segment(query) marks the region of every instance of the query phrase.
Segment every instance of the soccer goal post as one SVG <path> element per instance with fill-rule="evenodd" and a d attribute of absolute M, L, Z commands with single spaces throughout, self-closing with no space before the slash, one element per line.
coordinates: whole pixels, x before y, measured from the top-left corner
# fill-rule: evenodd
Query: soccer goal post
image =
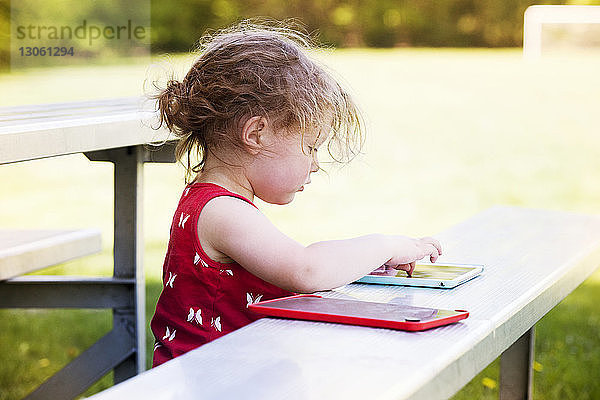
<path fill-rule="evenodd" d="M 542 29 L 544 24 L 600 24 L 600 6 L 560 5 L 538 5 L 528 7 L 524 14 L 523 54 L 526 59 L 536 59 L 540 57 L 542 53 Z"/>

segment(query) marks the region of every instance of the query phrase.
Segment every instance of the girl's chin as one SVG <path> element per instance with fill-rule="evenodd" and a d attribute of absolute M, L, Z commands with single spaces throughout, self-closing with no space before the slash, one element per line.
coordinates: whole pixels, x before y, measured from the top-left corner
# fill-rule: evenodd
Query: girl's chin
<path fill-rule="evenodd" d="M 280 205 L 285 205 L 290 203 L 294 200 L 295 196 L 295 193 L 291 193 L 290 195 L 284 197 L 272 198 L 265 198 L 258 196 L 256 196 L 267 203 L 271 204 Z"/>

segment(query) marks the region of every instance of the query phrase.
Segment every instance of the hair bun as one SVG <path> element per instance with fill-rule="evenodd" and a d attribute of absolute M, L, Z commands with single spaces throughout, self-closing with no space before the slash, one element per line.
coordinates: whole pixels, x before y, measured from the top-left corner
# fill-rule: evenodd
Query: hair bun
<path fill-rule="evenodd" d="M 165 124 L 170 131 L 187 131 L 187 124 L 182 117 L 186 114 L 182 110 L 184 103 L 182 100 L 185 96 L 183 83 L 173 79 L 168 81 L 165 89 L 161 91 L 157 97 L 158 101 L 158 110 L 159 112 L 161 125 Z"/>
<path fill-rule="evenodd" d="M 180 95 L 181 93 L 183 84 L 179 81 L 174 79 L 172 79 L 167 82 L 167 86 L 165 90 L 166 91 L 173 94 L 174 95 Z"/>

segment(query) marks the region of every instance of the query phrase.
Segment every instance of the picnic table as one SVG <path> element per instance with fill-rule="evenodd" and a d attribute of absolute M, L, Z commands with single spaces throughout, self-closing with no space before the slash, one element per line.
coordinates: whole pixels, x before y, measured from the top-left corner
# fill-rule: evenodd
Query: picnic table
<path fill-rule="evenodd" d="M 138 97 L 0 108 L 0 165 L 68 154 L 83 153 L 92 161 L 108 161 L 114 163 L 114 271 L 112 277 L 89 277 L 22 275 L 42 268 L 96 252 L 101 250 L 100 231 L 92 229 L 68 230 L 36 230 L 8 229 L 0 230 L 0 307 L 7 308 L 27 307 L 44 308 L 108 308 L 113 310 L 113 329 L 69 364 L 29 395 L 27 399 L 57 399 L 74 398 L 97 380 L 114 368 L 114 382 L 120 382 L 145 370 L 145 288 L 142 259 L 143 247 L 142 221 L 143 165 L 147 162 L 174 162 L 173 146 L 166 130 L 151 129 L 153 111 L 151 106 Z M 155 148 L 146 145 L 151 142 L 165 142 L 163 146 Z"/>
<path fill-rule="evenodd" d="M 600 265 L 600 217 L 572 213 L 498 206 L 485 211 L 437 235 L 444 247 L 444 254 L 439 261 L 484 264 L 483 275 L 453 289 L 440 289 L 351 284 L 331 291 L 319 292 L 322 296 L 404 304 L 447 309 L 467 309 L 471 317 L 458 323 L 421 332 L 409 332 L 327 323 L 284 319 L 264 318 L 94 396 L 93 400 L 108 400 L 128 398 L 176 399 L 440 399 L 452 396 L 486 366 L 501 355 L 500 394 L 501 399 L 520 399 L 531 398 L 534 327 L 539 320 L 590 275 Z"/>

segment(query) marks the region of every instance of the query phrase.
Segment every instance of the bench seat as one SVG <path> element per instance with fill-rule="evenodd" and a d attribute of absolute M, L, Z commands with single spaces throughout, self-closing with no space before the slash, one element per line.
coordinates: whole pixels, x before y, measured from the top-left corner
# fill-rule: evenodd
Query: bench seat
<path fill-rule="evenodd" d="M 92 229 L 72 230 L 32 230 L 10 229 L 0 229 L 0 281 L 5 280 L 84 256 L 99 252 L 101 248 L 101 235 L 99 230 Z"/>
<path fill-rule="evenodd" d="M 527 392 L 533 358 L 531 337 L 535 323 L 587 278 L 600 264 L 600 217 L 563 212 L 506 207 L 493 207 L 437 235 L 445 249 L 439 262 L 463 262 L 486 265 L 483 274 L 453 289 L 441 289 L 363 284 L 351 284 L 318 294 L 325 297 L 382 302 L 446 309 L 467 309 L 470 317 L 458 323 L 421 332 L 411 332 L 319 322 L 272 318 L 263 318 L 94 396 L 93 400 L 116 400 L 132 398 L 171 399 L 222 399 L 226 398 L 287 399 L 448 399 L 501 354 L 500 390 L 502 399 L 529 398 Z M 525 363 L 517 362 L 515 355 L 524 356 Z M 513 376 L 514 371 L 525 381 Z"/>

